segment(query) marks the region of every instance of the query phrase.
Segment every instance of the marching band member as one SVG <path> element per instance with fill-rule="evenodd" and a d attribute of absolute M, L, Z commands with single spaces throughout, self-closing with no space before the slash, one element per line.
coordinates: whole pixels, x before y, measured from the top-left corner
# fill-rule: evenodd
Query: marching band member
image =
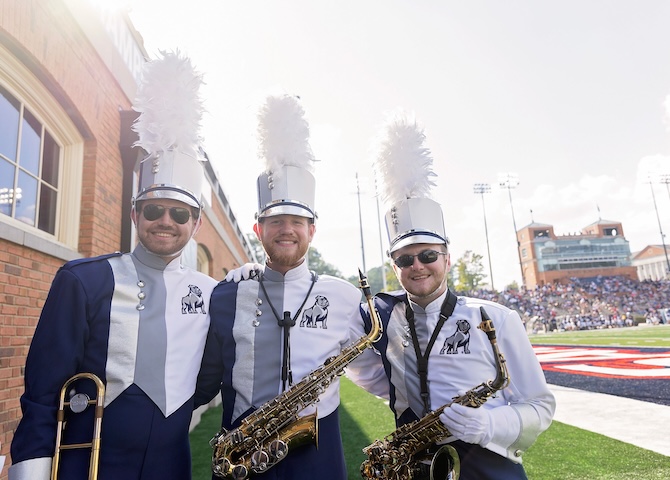
<path fill-rule="evenodd" d="M 183 480 L 191 478 L 190 451 L 188 434 L 196 382 L 209 324 L 207 312 L 214 279 L 181 265 L 182 251 L 201 226 L 201 193 L 203 178 L 198 132 L 202 110 L 198 89 L 202 81 L 187 58 L 169 52 L 147 64 L 134 107 L 141 114 L 133 127 L 139 134 L 138 144 L 150 154 L 140 164 L 139 190 L 134 197 L 131 215 L 140 242 L 130 254 L 117 253 L 68 262 L 57 272 L 44 306 L 29 350 L 25 370 L 25 392 L 21 398 L 23 416 L 12 440 L 10 480 L 40 480 L 50 478 L 55 445 L 59 391 L 68 379 L 81 371 L 97 375 L 105 385 L 105 392 L 98 478 L 102 480 Z M 58 479 L 88 479 L 90 449 L 62 451 Z M 61 444 L 90 442 L 93 425 L 93 408 L 77 414 L 70 413 Z M 71 394 L 97 395 L 91 385 L 74 383 Z"/>
<path fill-rule="evenodd" d="M 388 398 L 398 426 L 412 422 L 451 402 L 453 398 L 496 377 L 496 359 L 486 335 L 476 328 L 481 321 L 480 307 L 484 306 L 493 321 L 500 350 L 505 357 L 510 379 L 509 385 L 477 409 L 457 404 L 445 409 L 440 419 L 452 435 L 445 439 L 435 439 L 437 443 L 451 442 L 460 457 L 460 480 L 502 480 L 527 478 L 520 460 L 522 454 L 550 424 L 555 410 L 555 401 L 517 313 L 495 303 L 456 295 L 446 287 L 451 265 L 449 248 L 440 205 L 428 197 L 433 177 L 431 152 L 423 145 L 425 137 L 422 130 L 403 113 L 390 119 L 382 135 L 375 170 L 382 174 L 385 200 L 391 205 L 385 217 L 390 246 L 389 253 L 395 273 L 403 290 L 386 294 L 377 294 L 375 301 L 383 326 L 383 336 L 373 347 L 378 351 L 366 350 L 347 370 L 348 377 L 372 393 Z M 351 338 L 356 338 L 365 332 L 360 323 Z"/>
<path fill-rule="evenodd" d="M 196 395 L 196 404 L 208 403 L 221 389 L 223 404 L 222 426 L 227 430 L 239 426 L 241 421 L 255 410 L 301 380 L 348 344 L 350 323 L 355 320 L 360 322 L 360 291 L 344 280 L 310 271 L 306 255 L 316 230 L 314 204 L 315 180 L 310 170 L 313 156 L 308 144 L 309 129 L 302 107 L 294 96 L 277 95 L 268 97 L 259 114 L 259 149 L 267 168 L 258 178 L 258 213 L 254 230 L 266 253 L 266 262 L 249 279 L 252 263 L 228 274 L 236 282 L 221 282 L 213 291 L 210 307 L 211 323 Z M 339 428 L 339 382 L 337 378 L 318 398 L 318 446 L 310 444 L 290 449 L 288 456 L 266 471 L 253 477 L 260 479 L 313 480 L 343 480 L 347 478 Z M 314 413 L 314 407 L 308 407 L 300 415 Z"/>

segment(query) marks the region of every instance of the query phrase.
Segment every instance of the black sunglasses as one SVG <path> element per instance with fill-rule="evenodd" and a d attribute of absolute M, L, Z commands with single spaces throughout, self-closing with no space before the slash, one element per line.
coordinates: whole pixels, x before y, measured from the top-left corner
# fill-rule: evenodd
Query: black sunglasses
<path fill-rule="evenodd" d="M 394 260 L 395 265 L 401 268 L 412 266 L 414 262 L 415 256 L 423 264 L 429 264 L 434 262 L 438 259 L 439 255 L 448 255 L 444 252 L 440 252 L 433 250 L 425 250 L 416 255 L 401 255 Z"/>
<path fill-rule="evenodd" d="M 151 204 L 147 204 L 142 207 L 142 213 L 145 219 L 149 221 L 154 221 L 162 217 L 167 209 L 172 220 L 181 225 L 186 224 L 189 220 L 191 216 L 191 212 L 190 209 L 181 207 L 166 207 L 161 205 Z"/>

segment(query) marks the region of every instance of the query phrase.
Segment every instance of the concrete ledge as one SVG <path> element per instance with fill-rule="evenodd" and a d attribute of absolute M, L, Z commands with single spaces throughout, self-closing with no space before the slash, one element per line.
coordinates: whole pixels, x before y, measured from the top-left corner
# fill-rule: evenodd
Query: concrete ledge
<path fill-rule="evenodd" d="M 68 247 L 60 243 L 26 231 L 22 229 L 8 224 L 4 222 L 0 221 L 0 238 L 8 241 L 46 254 L 65 261 L 73 260 L 82 257 L 82 255 Z"/>

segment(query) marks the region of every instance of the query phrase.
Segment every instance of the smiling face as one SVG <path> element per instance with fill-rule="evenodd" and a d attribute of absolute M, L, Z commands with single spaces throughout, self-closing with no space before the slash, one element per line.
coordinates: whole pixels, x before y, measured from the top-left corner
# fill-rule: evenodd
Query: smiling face
<path fill-rule="evenodd" d="M 302 263 L 307 252 L 315 232 L 315 225 L 309 218 L 293 215 L 277 215 L 264 218 L 254 225 L 254 231 L 261 242 L 267 255 L 267 264 L 270 268 L 283 274 Z"/>
<path fill-rule="evenodd" d="M 145 200 L 138 203 L 131 213 L 132 219 L 136 226 L 139 240 L 148 251 L 160 257 L 167 263 L 179 256 L 190 239 L 195 235 L 201 224 L 201 218 L 194 219 L 193 213 L 195 209 L 180 201 L 168 199 L 157 199 L 153 200 Z M 169 209 L 174 207 L 185 208 L 191 213 L 185 224 L 177 223 L 172 217 Z M 148 205 L 156 205 L 164 208 L 162 215 L 154 220 L 148 220 L 141 211 Z"/>
<path fill-rule="evenodd" d="M 444 244 L 412 244 L 399 249 L 391 254 L 394 260 L 403 255 L 414 255 L 413 263 L 409 266 L 401 268 L 393 264 L 394 271 L 402 287 L 408 294 L 410 299 L 424 308 L 432 301 L 440 296 L 447 289 L 447 274 L 450 269 L 450 257 Z M 420 261 L 417 255 L 425 250 L 433 250 L 448 253 L 444 255 L 438 255 L 434 262 L 425 264 Z"/>

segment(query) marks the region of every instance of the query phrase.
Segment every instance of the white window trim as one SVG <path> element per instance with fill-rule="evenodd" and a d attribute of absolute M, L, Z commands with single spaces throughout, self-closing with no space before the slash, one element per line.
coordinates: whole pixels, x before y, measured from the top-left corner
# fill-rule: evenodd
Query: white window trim
<path fill-rule="evenodd" d="M 84 142 L 76 127 L 62 107 L 38 79 L 4 47 L 0 45 L 0 83 L 13 95 L 24 104 L 48 130 L 61 148 L 61 154 L 59 178 L 59 193 L 58 197 L 56 235 L 54 236 L 5 215 L 0 216 L 0 222 L 8 224 L 8 226 L 22 230 L 32 238 L 46 240 L 78 252 L 84 151 Z M 53 246 L 45 246 L 39 249 L 54 254 Z M 16 234 L 9 236 L 11 240 L 18 238 Z"/>
<path fill-rule="evenodd" d="M 208 255 L 205 249 L 202 245 L 198 244 L 197 249 L 197 254 L 198 270 L 202 273 L 207 274 L 205 275 L 210 275 L 209 271 L 210 269 L 210 260 Z"/>

